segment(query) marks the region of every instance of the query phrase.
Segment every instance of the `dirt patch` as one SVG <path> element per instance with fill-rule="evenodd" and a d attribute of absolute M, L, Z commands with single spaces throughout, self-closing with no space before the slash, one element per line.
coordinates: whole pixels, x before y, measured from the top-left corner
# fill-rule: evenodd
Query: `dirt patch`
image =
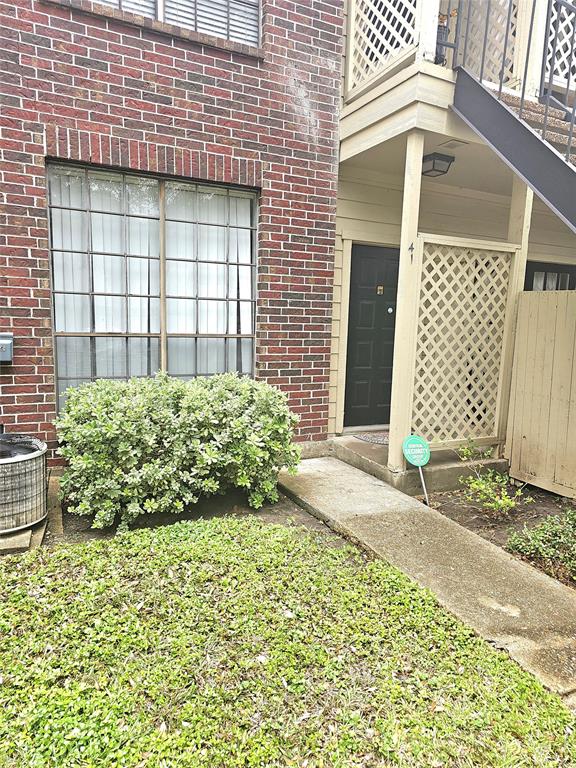
<path fill-rule="evenodd" d="M 550 515 L 557 515 L 570 505 L 570 500 L 536 488 L 527 486 L 515 509 L 507 514 L 503 514 L 485 510 L 479 505 L 468 500 L 464 490 L 430 494 L 431 507 L 463 526 L 495 544 L 504 548 L 510 533 L 522 530 L 524 526 L 533 527 Z M 533 498 L 532 502 L 524 501 L 528 497 Z M 515 489 L 512 485 L 509 492 L 514 493 Z"/>
<path fill-rule="evenodd" d="M 526 486 L 523 490 L 523 497 L 519 500 L 515 509 L 508 513 L 499 513 L 484 509 L 479 505 L 467 499 L 466 491 L 462 489 L 450 492 L 430 494 L 430 505 L 435 509 L 459 524 L 504 549 L 511 533 L 521 531 L 525 527 L 532 528 L 551 515 L 557 515 L 575 505 L 574 501 L 534 487 Z M 565 583 L 576 588 L 575 583 L 562 567 L 558 566 L 552 574 L 549 562 L 544 564 L 534 560 L 530 563 Z M 509 492 L 513 493 L 516 489 L 512 485 Z"/>
<path fill-rule="evenodd" d="M 328 546 L 344 546 L 344 540 L 335 534 L 323 523 L 310 515 L 283 495 L 276 504 L 268 504 L 256 511 L 248 506 L 245 496 L 240 492 L 230 492 L 224 495 L 202 500 L 189 510 L 180 514 L 166 514 L 144 515 L 138 518 L 133 528 L 151 528 L 175 523 L 184 520 L 195 520 L 226 516 L 254 516 L 268 523 L 291 524 L 320 533 Z M 57 480 L 50 484 L 49 501 L 50 510 L 47 528 L 42 545 L 52 547 L 64 543 L 79 543 L 96 539 L 107 539 L 115 535 L 115 528 L 96 530 L 91 528 L 92 517 L 75 515 L 63 510 L 57 498 L 58 488 Z"/>

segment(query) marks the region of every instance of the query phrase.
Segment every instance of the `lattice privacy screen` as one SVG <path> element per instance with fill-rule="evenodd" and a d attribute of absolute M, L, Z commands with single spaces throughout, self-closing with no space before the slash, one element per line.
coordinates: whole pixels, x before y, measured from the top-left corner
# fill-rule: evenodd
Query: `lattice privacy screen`
<path fill-rule="evenodd" d="M 356 0 L 352 3 L 353 23 L 353 37 L 350 48 L 351 61 L 348 87 L 352 89 L 359 85 L 383 67 L 388 59 L 402 50 L 414 44 L 416 40 L 415 28 L 416 22 L 416 0 Z"/>
<path fill-rule="evenodd" d="M 548 32 L 547 69 L 546 75 L 547 81 L 550 76 L 550 68 L 554 58 L 553 81 L 557 86 L 566 87 L 568 79 L 573 87 L 576 80 L 576 57 L 574 49 L 574 32 L 576 24 L 576 9 L 570 9 L 560 3 L 553 2 L 551 12 L 551 21 Z M 554 38 L 556 29 L 558 29 L 558 38 L 556 42 L 556 48 L 554 52 Z"/>
<path fill-rule="evenodd" d="M 496 436 L 496 407 L 511 261 L 511 253 L 426 242 L 424 246 L 418 322 L 415 382 L 413 400 L 413 430 L 435 444 Z"/>
<path fill-rule="evenodd" d="M 460 11 L 463 15 L 460 21 L 460 32 L 463 39 L 468 29 L 467 44 L 461 39 L 459 46 L 459 60 L 478 78 L 481 72 L 483 81 L 490 83 L 500 83 L 500 73 L 503 68 L 503 83 L 512 86 L 518 79 L 518 73 L 514 71 L 514 58 L 517 34 L 518 0 L 513 0 L 510 10 L 508 0 L 491 0 L 491 2 L 476 2 L 460 3 Z M 484 44 L 486 38 L 486 48 L 482 64 Z M 453 20 L 450 27 L 454 27 Z M 505 35 L 508 27 L 508 36 Z"/>

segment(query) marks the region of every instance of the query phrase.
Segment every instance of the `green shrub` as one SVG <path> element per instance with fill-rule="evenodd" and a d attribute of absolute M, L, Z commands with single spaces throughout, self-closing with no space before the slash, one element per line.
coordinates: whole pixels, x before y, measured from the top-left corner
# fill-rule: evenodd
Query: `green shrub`
<path fill-rule="evenodd" d="M 470 475 L 459 477 L 459 481 L 466 490 L 465 495 L 468 501 L 480 505 L 483 509 L 500 514 L 506 514 L 513 510 L 521 499 L 525 502 L 531 502 L 532 498 L 523 496 L 522 489 L 511 490 L 509 476 L 491 469 L 485 469 L 480 462 L 490 458 L 493 453 L 493 447 L 480 447 L 472 440 L 468 440 L 466 444 L 462 445 L 456 452 L 461 461 L 469 463 Z"/>
<path fill-rule="evenodd" d="M 94 514 L 93 528 L 111 526 L 119 518 L 122 529 L 143 513 L 179 512 L 202 497 L 222 493 L 231 488 L 245 488 L 251 506 L 258 508 L 266 501 L 277 501 L 277 476 L 280 469 L 294 470 L 299 460 L 299 450 L 292 442 L 293 428 L 298 418 L 289 411 L 285 395 L 267 384 L 229 374 L 183 382 L 159 373 L 155 378 L 124 381 L 101 380 L 70 390 L 57 426 L 61 455 L 69 462 L 61 482 L 61 493 L 71 512 L 81 515 Z"/>
<path fill-rule="evenodd" d="M 522 531 L 511 534 L 507 543 L 507 547 L 510 551 L 536 563 L 552 576 L 576 580 L 576 509 L 569 509 L 559 515 L 554 515 L 548 517 L 532 528 L 525 527 Z"/>
<path fill-rule="evenodd" d="M 515 508 L 518 502 L 522 497 L 522 490 L 519 488 L 511 492 L 510 489 L 508 476 L 491 469 L 484 470 L 474 469 L 470 476 L 460 478 L 460 482 L 466 487 L 466 498 L 473 503 L 477 503 L 484 509 L 493 512 L 506 514 Z M 528 497 L 523 501 L 531 501 Z"/>

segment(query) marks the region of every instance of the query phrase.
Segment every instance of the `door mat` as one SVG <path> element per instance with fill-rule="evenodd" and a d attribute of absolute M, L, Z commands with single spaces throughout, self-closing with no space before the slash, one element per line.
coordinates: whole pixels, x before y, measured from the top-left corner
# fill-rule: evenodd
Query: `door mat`
<path fill-rule="evenodd" d="M 359 433 L 354 434 L 354 437 L 365 442 L 383 445 L 387 445 L 389 442 L 389 433 L 386 431 L 373 431 L 375 432 Z"/>

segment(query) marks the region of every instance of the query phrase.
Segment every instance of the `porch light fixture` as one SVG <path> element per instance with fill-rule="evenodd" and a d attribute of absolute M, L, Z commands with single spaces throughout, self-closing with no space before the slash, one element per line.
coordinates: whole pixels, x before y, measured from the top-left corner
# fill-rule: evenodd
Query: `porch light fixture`
<path fill-rule="evenodd" d="M 422 171 L 422 175 L 429 177 L 438 177 L 447 173 L 455 159 L 454 156 L 434 152 L 423 157 Z"/>

